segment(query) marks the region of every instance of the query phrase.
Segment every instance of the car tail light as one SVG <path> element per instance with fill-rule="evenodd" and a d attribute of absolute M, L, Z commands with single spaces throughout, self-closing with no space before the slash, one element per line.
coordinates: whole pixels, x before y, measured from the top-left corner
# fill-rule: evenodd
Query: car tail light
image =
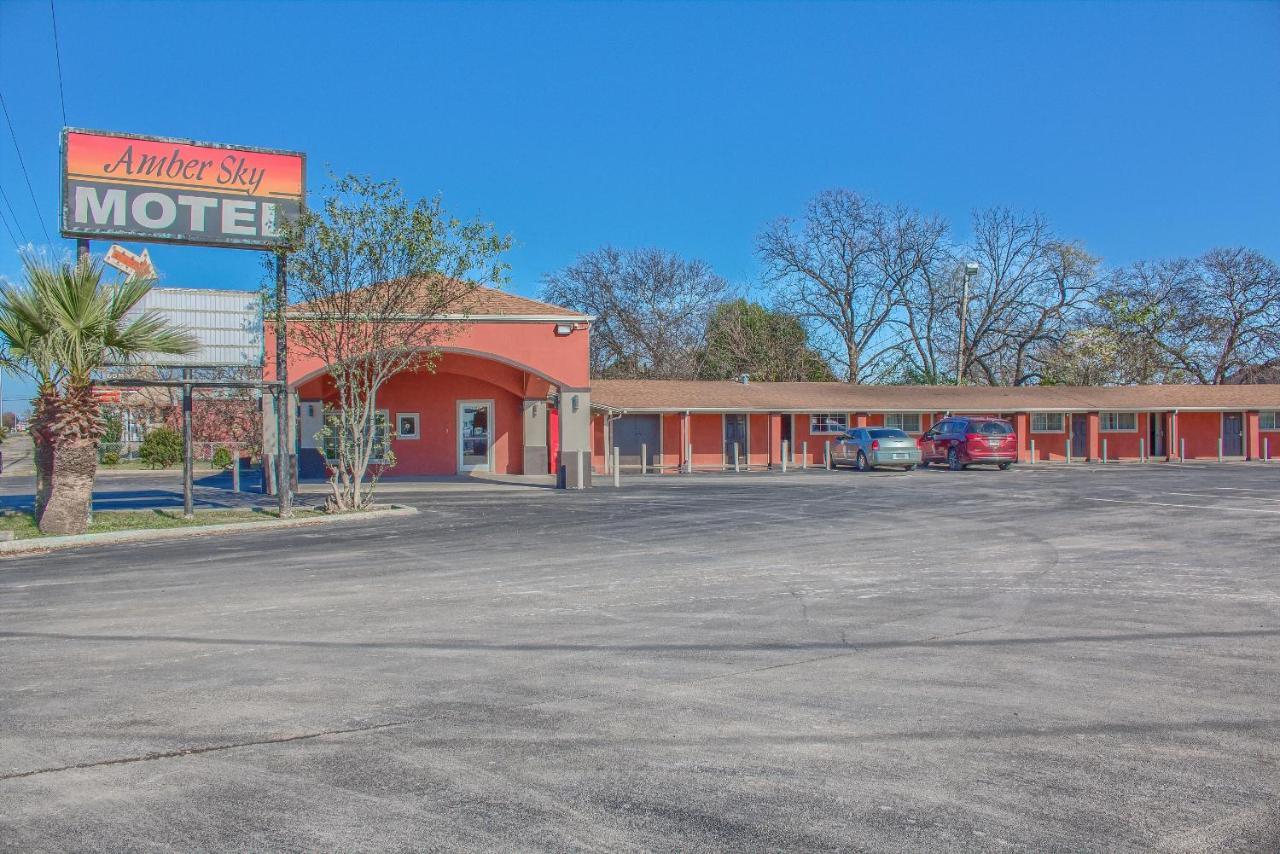
<path fill-rule="evenodd" d="M 984 441 L 984 437 L 982 434 L 974 433 L 966 434 L 966 441 L 973 443 L 980 443 Z"/>
<path fill-rule="evenodd" d="M 874 439 L 871 446 L 872 451 L 879 450 L 880 446 L 878 439 Z"/>

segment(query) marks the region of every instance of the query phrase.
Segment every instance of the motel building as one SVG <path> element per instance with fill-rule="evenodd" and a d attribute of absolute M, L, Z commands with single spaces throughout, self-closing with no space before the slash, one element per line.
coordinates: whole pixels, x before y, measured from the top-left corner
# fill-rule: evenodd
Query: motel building
<path fill-rule="evenodd" d="M 565 487 L 590 486 L 592 475 L 611 471 L 612 448 L 617 448 L 621 472 L 729 471 L 739 469 L 766 469 L 787 466 L 821 467 L 827 447 L 846 429 L 862 426 L 897 427 L 916 437 L 947 415 L 993 415 L 1009 419 L 1016 429 L 1021 462 L 1080 462 L 1212 460 L 1269 460 L 1280 454 L 1280 385 L 1085 387 L 864 386 L 839 383 L 631 380 L 592 380 L 588 371 L 591 316 L 492 289 L 478 289 L 461 312 L 460 330 L 439 348 L 433 369 L 403 373 L 384 385 L 377 402 L 396 461 L 392 476 L 497 475 L 556 475 Z M 324 448 L 316 437 L 334 393 L 324 363 L 291 351 L 288 375 L 297 415 L 294 433 L 301 477 L 324 477 Z M 274 452 L 274 418 L 264 425 L 266 451 Z"/>

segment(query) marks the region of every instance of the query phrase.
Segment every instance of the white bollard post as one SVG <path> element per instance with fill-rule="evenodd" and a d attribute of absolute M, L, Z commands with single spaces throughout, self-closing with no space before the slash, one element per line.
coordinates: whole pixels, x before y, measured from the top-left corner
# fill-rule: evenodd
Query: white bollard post
<path fill-rule="evenodd" d="M 620 470 L 619 459 L 620 453 L 619 449 L 616 445 L 613 449 L 613 478 L 615 487 L 620 487 Z"/>
<path fill-rule="evenodd" d="M 1223 438 L 1219 437 L 1217 444 L 1217 459 L 1220 464 L 1223 460 Z"/>
<path fill-rule="evenodd" d="M 807 440 L 802 443 L 801 465 L 801 469 L 807 469 L 808 454 L 807 447 Z"/>
<path fill-rule="evenodd" d="M 1180 463 L 1185 463 L 1185 438 L 1180 437 L 1179 442 L 1179 459 Z"/>
<path fill-rule="evenodd" d="M 1031 440 L 1030 445 L 1030 463 L 1035 465 L 1037 458 L 1035 440 Z"/>
<path fill-rule="evenodd" d="M 692 474 L 693 469 L 692 450 L 692 444 L 690 443 L 686 445 L 686 473 Z"/>
<path fill-rule="evenodd" d="M 1105 464 L 1108 462 L 1108 440 L 1104 438 L 1102 441 L 1102 463 Z"/>
<path fill-rule="evenodd" d="M 647 474 L 647 445 L 642 442 L 640 449 L 641 462 L 640 464 L 642 476 Z"/>
<path fill-rule="evenodd" d="M 578 491 L 584 489 L 584 470 L 586 463 L 584 456 L 585 452 L 580 449 L 577 453 L 576 481 Z"/>
<path fill-rule="evenodd" d="M 1139 462 L 1145 462 L 1145 441 L 1143 438 L 1139 438 Z"/>
<path fill-rule="evenodd" d="M 1263 442 L 1264 450 L 1264 461 L 1270 462 L 1269 445 L 1269 438 L 1264 438 Z"/>
<path fill-rule="evenodd" d="M 832 467 L 831 462 L 831 445 L 830 440 L 826 440 L 824 447 L 824 468 L 830 471 Z"/>
<path fill-rule="evenodd" d="M 787 470 L 787 461 L 789 446 L 788 440 L 783 440 L 781 444 L 781 469 L 784 474 Z"/>
<path fill-rule="evenodd" d="M 1068 436 L 1065 446 L 1065 464 L 1070 465 L 1072 461 L 1071 439 Z"/>
<path fill-rule="evenodd" d="M 739 445 L 736 441 L 733 446 L 733 464 L 735 473 L 740 472 L 739 453 Z"/>

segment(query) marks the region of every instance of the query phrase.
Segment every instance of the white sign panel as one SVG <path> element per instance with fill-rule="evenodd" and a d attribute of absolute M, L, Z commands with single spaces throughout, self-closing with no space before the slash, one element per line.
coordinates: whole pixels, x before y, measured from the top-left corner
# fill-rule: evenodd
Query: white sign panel
<path fill-rule="evenodd" d="M 202 346 L 194 353 L 186 356 L 167 354 L 148 355 L 133 362 L 148 365 L 186 367 L 260 367 L 263 360 L 263 317 L 261 300 L 256 292 L 175 288 L 154 288 L 130 311 L 130 316 L 146 311 L 158 312 L 171 323 L 195 336 Z"/>

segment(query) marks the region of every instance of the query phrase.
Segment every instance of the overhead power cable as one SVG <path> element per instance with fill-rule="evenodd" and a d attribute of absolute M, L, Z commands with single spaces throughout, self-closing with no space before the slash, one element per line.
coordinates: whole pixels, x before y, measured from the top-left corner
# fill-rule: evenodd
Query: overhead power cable
<path fill-rule="evenodd" d="M 56 64 L 57 70 L 62 121 L 64 128 L 67 124 L 67 120 L 62 70 L 55 8 L 54 7 L 54 0 L 49 0 Z"/>
<path fill-rule="evenodd" d="M 8 218 L 4 215 L 3 210 L 0 210 L 0 224 L 3 224 L 5 230 L 16 248 L 21 249 L 22 245 L 18 241 L 13 231 L 10 227 L 8 222 Z"/>
<path fill-rule="evenodd" d="M 47 243 L 51 248 L 54 244 L 50 237 L 26 167 L 24 162 L 10 115 L 2 93 L 0 93 L 0 110 L 3 110 L 15 150 L 30 196 Z"/>
<path fill-rule="evenodd" d="M 0 185 L 0 197 L 9 211 L 9 215 L 22 238 L 23 245 L 28 242 L 24 232 L 23 231 L 15 211 L 2 185 Z"/>

